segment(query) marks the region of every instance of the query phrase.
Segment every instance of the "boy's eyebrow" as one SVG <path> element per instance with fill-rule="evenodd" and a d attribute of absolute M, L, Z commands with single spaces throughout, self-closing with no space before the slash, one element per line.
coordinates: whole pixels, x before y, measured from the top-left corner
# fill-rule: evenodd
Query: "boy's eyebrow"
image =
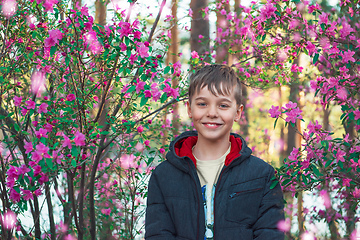
<path fill-rule="evenodd" d="M 224 96 L 225 97 L 220 97 L 222 98 L 218 100 L 220 101 L 222 101 L 233 102 L 231 100 Z M 197 100 L 207 100 L 207 98 L 205 97 L 199 96 L 200 97 L 196 97 L 194 100 L 196 101 Z"/>

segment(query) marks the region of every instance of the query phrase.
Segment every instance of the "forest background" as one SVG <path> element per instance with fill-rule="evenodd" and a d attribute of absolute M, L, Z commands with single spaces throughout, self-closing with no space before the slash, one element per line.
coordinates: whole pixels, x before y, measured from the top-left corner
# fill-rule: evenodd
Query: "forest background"
<path fill-rule="evenodd" d="M 0 20 L 0 122 L 1 130 L 0 209 L 1 239 L 142 239 L 144 232 L 144 210 L 147 182 L 152 169 L 163 159 L 170 140 L 180 133 L 192 127 L 184 112 L 189 75 L 204 63 L 223 63 L 233 67 L 244 84 L 243 91 L 244 114 L 233 130 L 245 137 L 254 153 L 276 167 L 278 178 L 284 190 L 286 202 L 286 221 L 279 223 L 279 229 L 285 232 L 287 239 L 360 239 L 360 232 L 356 230 L 359 219 L 358 205 L 360 196 L 359 162 L 360 100 L 359 89 L 360 41 L 359 0 L 334 2 L 322 1 L 279 0 L 254 2 L 193 0 L 189 1 L 97 1 L 93 2 L 50 0 L 2 0 Z"/>

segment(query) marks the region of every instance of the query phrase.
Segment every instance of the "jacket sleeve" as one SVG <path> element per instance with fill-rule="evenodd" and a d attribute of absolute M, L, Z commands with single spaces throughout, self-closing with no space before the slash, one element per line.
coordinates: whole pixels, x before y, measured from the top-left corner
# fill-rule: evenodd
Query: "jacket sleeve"
<path fill-rule="evenodd" d="M 259 210 L 258 218 L 253 227 L 254 231 L 254 240 L 284 240 L 284 233 L 278 230 L 277 226 L 279 221 L 284 220 L 284 205 L 283 194 L 279 183 L 272 189 L 270 189 L 271 184 L 273 180 L 271 180 L 274 175 L 274 170 L 271 166 L 266 183 L 263 198 Z"/>
<path fill-rule="evenodd" d="M 146 214 L 145 221 L 145 239 L 150 240 L 175 240 L 175 228 L 165 203 L 164 198 L 156 174 L 156 168 L 150 178 L 148 187 L 147 204 Z"/>

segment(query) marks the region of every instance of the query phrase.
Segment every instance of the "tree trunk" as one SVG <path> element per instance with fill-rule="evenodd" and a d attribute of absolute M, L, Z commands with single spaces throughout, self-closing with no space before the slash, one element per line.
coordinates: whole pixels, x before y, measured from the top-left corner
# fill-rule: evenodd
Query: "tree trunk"
<path fill-rule="evenodd" d="M 97 23 L 103 26 L 107 25 L 106 24 L 107 8 L 107 1 L 101 0 L 96 0 L 95 5 L 96 9 L 95 16 L 95 23 Z"/>
<path fill-rule="evenodd" d="M 178 47 L 179 43 L 178 39 L 177 14 L 178 0 L 172 0 L 172 14 L 174 18 L 173 20 L 174 22 L 173 26 L 171 30 L 171 45 L 169 51 L 172 63 L 175 63 L 179 61 L 179 54 L 178 56 L 179 51 Z M 172 122 L 173 126 L 172 129 L 174 136 L 178 135 L 180 126 L 179 117 L 178 103 L 174 103 L 172 107 L 173 107 Z M 177 76 L 176 76 L 172 78 L 172 87 L 175 88 L 179 85 L 178 84 Z"/>
<path fill-rule="evenodd" d="M 45 185 L 46 201 L 47 199 L 48 212 L 49 216 L 50 228 L 51 240 L 56 240 L 56 230 L 55 225 L 53 212 L 53 208 L 51 198 L 50 187 L 48 183 L 46 183 Z"/>
<path fill-rule="evenodd" d="M 300 135 L 297 134 L 296 131 L 297 130 L 301 132 L 300 120 L 297 120 L 295 128 L 290 125 L 292 124 L 288 124 L 287 148 L 286 155 L 289 156 L 293 149 L 293 148 L 297 148 L 301 147 L 301 140 Z M 289 101 L 293 102 L 294 103 L 298 103 L 299 108 L 301 108 L 301 106 L 298 100 L 299 95 L 298 74 L 294 72 L 294 80 L 292 84 L 290 86 L 290 90 Z M 302 192 L 299 192 L 298 197 L 298 218 L 297 216 L 298 223 L 298 227 L 299 235 L 300 235 L 305 231 L 304 228 L 303 202 L 303 196 Z M 299 64 L 299 58 L 294 59 L 294 64 L 300 65 Z"/>
<path fill-rule="evenodd" d="M 209 37 L 210 39 L 209 30 L 209 23 L 208 14 L 204 17 L 202 17 L 202 9 L 206 8 L 208 5 L 208 1 L 206 0 L 191 0 L 190 7 L 192 9 L 193 13 L 193 17 L 191 23 L 191 33 L 190 37 L 191 51 L 197 51 L 200 55 L 204 54 L 210 50 L 209 43 Z M 199 38 L 199 34 L 203 36 L 203 38 Z"/>
<path fill-rule="evenodd" d="M 216 50 L 216 62 L 219 63 L 224 64 L 228 64 L 229 62 L 229 56 L 228 52 L 229 48 L 225 41 L 225 43 L 222 42 L 222 33 L 218 30 L 224 30 L 228 28 L 229 26 L 227 18 L 226 20 L 226 15 L 222 15 L 219 10 L 217 12 L 216 32 L 216 36 L 219 41 L 221 41 L 220 43 L 218 42 L 219 45 Z M 226 11 L 226 13 L 229 13 L 230 9 L 230 5 L 227 3 L 223 3 L 224 8 Z"/>

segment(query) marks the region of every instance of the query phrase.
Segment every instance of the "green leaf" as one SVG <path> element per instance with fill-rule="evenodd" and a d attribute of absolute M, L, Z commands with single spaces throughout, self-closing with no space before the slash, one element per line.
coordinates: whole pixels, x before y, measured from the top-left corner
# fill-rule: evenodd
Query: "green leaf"
<path fill-rule="evenodd" d="M 160 99 L 161 103 L 164 103 L 167 99 L 168 98 L 166 93 L 163 93 Z"/>
<path fill-rule="evenodd" d="M 135 87 L 134 85 L 130 87 L 126 92 L 126 93 L 130 93 L 135 91 L 136 89 L 136 85 Z"/>
<path fill-rule="evenodd" d="M 274 189 L 275 187 L 279 182 L 278 180 L 273 180 L 270 186 L 270 189 Z"/>
<path fill-rule="evenodd" d="M 143 107 L 147 102 L 148 100 L 149 99 L 144 96 L 141 98 L 140 107 Z"/>
<path fill-rule="evenodd" d="M 72 146 L 71 152 L 72 156 L 76 157 L 79 153 L 78 148 L 76 146 Z"/>
<path fill-rule="evenodd" d="M 55 46 L 52 46 L 50 50 L 50 56 L 53 56 L 57 49 L 57 48 L 56 44 Z"/>
<path fill-rule="evenodd" d="M 331 159 L 332 160 L 328 160 L 325 165 L 325 169 L 326 168 L 332 164 L 333 160 Z"/>
<path fill-rule="evenodd" d="M 316 53 L 313 59 L 313 64 L 314 64 L 318 61 L 319 55 L 319 53 Z"/>
<path fill-rule="evenodd" d="M 46 158 L 46 163 L 48 167 L 52 170 L 54 170 L 54 166 L 53 162 L 51 158 Z"/>
<path fill-rule="evenodd" d="M 76 166 L 76 160 L 74 159 L 72 159 L 71 164 L 71 166 L 75 168 Z"/>
<path fill-rule="evenodd" d="M 171 69 L 170 66 L 166 66 L 168 67 L 165 67 L 164 72 L 164 74 L 168 74 Z"/>
<path fill-rule="evenodd" d="M 279 118 L 276 118 L 276 119 L 274 123 L 274 129 L 275 129 L 277 122 Z"/>
<path fill-rule="evenodd" d="M 19 132 L 20 128 L 18 124 L 16 123 L 15 122 L 14 127 L 17 132 Z"/>
<path fill-rule="evenodd" d="M 312 165 L 312 169 L 315 175 L 318 177 L 322 176 L 324 174 L 321 174 L 318 168 L 313 164 Z"/>

